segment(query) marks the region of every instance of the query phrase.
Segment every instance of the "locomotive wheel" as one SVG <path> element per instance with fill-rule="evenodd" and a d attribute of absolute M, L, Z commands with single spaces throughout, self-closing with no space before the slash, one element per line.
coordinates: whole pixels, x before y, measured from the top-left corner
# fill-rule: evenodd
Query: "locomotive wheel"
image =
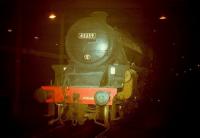
<path fill-rule="evenodd" d="M 107 129 L 110 125 L 110 121 L 109 114 L 110 116 L 109 111 L 109 105 L 105 105 L 107 106 L 104 106 L 104 113 L 103 111 L 104 115 L 104 124 Z"/>

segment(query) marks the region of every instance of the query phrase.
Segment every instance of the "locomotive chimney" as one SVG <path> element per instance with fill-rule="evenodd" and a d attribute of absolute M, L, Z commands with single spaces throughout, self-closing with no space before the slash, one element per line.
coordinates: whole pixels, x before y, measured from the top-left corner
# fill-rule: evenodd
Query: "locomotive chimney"
<path fill-rule="evenodd" d="M 105 12 L 101 11 L 98 11 L 91 13 L 91 16 L 96 18 L 98 21 L 102 22 L 106 22 L 107 20 L 107 16 L 109 15 Z"/>

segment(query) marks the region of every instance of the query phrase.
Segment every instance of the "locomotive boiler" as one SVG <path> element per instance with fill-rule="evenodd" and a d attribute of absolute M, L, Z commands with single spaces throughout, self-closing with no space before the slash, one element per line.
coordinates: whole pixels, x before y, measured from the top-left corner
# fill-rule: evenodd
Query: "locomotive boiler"
<path fill-rule="evenodd" d="M 46 96 L 45 97 L 45 102 L 49 104 L 49 113 L 58 117 L 49 122 L 52 123 L 59 120 L 62 124 L 65 121 L 72 121 L 72 125 L 82 124 L 87 120 L 94 120 L 94 122 L 108 128 L 111 121 L 123 118 L 125 105 L 126 101 L 136 96 L 138 83 L 138 79 L 141 73 L 136 69 L 141 67 L 143 58 L 144 60 L 144 52 L 142 48 L 137 45 L 134 41 L 127 36 L 111 26 L 107 22 L 107 13 L 103 12 L 94 12 L 89 16 L 81 19 L 74 23 L 69 29 L 65 39 L 65 50 L 69 60 L 66 65 L 53 65 L 52 67 L 55 72 L 55 79 L 53 85 L 45 86 L 41 87 Z"/>

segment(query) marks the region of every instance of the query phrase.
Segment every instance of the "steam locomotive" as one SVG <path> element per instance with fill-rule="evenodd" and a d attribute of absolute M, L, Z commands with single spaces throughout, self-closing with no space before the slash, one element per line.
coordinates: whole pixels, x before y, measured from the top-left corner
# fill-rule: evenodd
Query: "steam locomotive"
<path fill-rule="evenodd" d="M 107 22 L 107 13 L 97 11 L 99 12 L 94 12 L 89 16 L 79 20 L 72 25 L 67 34 L 65 40 L 65 49 L 69 60 L 67 65 L 53 65 L 52 67 L 55 72 L 55 79 L 53 85 L 43 86 L 41 88 L 45 94 L 45 101 L 49 106 L 49 113 L 58 116 L 48 122 L 51 124 L 57 121 L 61 123 L 67 120 L 72 122 L 73 125 L 82 124 L 87 120 L 94 120 L 94 122 L 105 127 L 109 127 L 111 121 L 123 118 L 125 110 L 124 111 L 126 101 L 136 99 L 138 88 L 138 79 L 140 76 L 139 69 L 145 56 L 144 50 L 140 47 L 131 39 L 123 33 L 112 27 Z"/>

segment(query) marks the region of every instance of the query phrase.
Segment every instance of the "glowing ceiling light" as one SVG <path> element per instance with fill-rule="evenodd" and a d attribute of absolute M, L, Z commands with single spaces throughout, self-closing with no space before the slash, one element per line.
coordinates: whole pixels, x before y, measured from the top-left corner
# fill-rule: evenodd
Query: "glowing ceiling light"
<path fill-rule="evenodd" d="M 186 57 L 182 56 L 181 55 L 181 59 L 184 59 Z"/>
<path fill-rule="evenodd" d="M 166 20 L 167 18 L 167 17 L 163 15 L 158 18 L 161 20 Z"/>
<path fill-rule="evenodd" d="M 37 40 L 40 38 L 37 36 L 35 36 L 34 39 Z"/>
<path fill-rule="evenodd" d="M 13 31 L 12 29 L 9 29 L 7 30 L 9 33 Z"/>
<path fill-rule="evenodd" d="M 49 15 L 49 19 L 53 19 L 52 20 L 56 18 L 56 15 L 52 13 L 52 14 Z"/>

